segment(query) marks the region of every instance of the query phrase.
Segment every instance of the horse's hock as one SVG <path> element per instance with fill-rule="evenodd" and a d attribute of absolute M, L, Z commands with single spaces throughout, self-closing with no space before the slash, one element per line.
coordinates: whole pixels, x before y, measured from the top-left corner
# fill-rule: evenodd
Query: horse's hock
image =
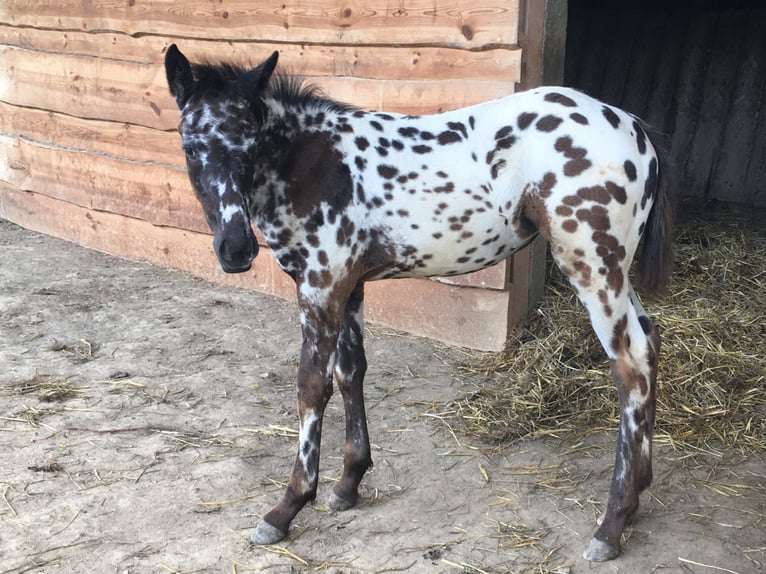
<path fill-rule="evenodd" d="M 756 94 L 763 71 L 764 38 L 765 10 L 720 10 L 714 2 L 704 10 L 675 3 L 673 8 L 625 12 L 583 0 L 489 0 L 480 5 L 464 0 L 461 8 L 417 0 L 393 11 L 386 2 L 350 3 L 321 0 L 295 8 L 280 2 L 238 2 L 202 3 L 193 10 L 176 10 L 172 1 L 124 2 L 118 7 L 97 2 L 8 0 L 0 5 L 0 67 L 0 216 L 26 227 L 107 252 L 184 270 L 209 279 L 293 298 L 293 285 L 266 253 L 248 274 L 228 277 L 218 270 L 207 225 L 190 189 L 176 129 L 178 112 L 167 90 L 162 63 L 167 46 L 178 41 L 193 59 L 260 61 L 277 48 L 290 71 L 305 75 L 336 99 L 369 108 L 410 113 L 427 113 L 466 106 L 537 85 L 567 82 L 652 121 L 660 130 L 673 134 L 672 151 L 689 185 L 685 192 L 699 197 L 766 203 L 764 162 L 766 139 L 764 103 Z M 545 246 L 537 242 L 491 269 L 454 279 L 377 281 L 368 285 L 366 315 L 371 320 L 457 344 L 484 349 L 501 349 L 511 327 L 523 319 L 542 291 Z M 650 45 L 635 38 L 652 37 Z M 595 21 L 605 33 L 594 33 Z M 727 115 L 705 111 L 727 109 Z"/>

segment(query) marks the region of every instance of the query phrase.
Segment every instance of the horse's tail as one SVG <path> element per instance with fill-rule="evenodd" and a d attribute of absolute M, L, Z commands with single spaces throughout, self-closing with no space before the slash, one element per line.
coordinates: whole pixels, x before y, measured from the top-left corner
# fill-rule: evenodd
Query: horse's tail
<path fill-rule="evenodd" d="M 663 141 L 663 135 L 642 123 L 642 127 L 648 136 L 657 156 L 657 176 L 653 193 L 654 199 L 643 234 L 643 244 L 637 259 L 638 287 L 643 294 L 651 299 L 659 298 L 666 293 L 670 281 L 674 261 L 673 232 L 675 220 L 676 200 L 675 193 L 676 189 L 674 169 L 668 150 Z"/>

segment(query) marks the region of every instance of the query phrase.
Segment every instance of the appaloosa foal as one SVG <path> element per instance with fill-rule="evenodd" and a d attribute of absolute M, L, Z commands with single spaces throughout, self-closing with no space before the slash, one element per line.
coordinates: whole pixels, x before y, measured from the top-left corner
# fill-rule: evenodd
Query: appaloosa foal
<path fill-rule="evenodd" d="M 336 381 L 344 400 L 346 419 L 343 478 L 335 485 L 330 506 L 342 510 L 356 504 L 359 484 L 371 461 L 362 387 L 366 366 L 363 344 L 362 307 L 364 282 L 383 278 L 457 275 L 490 266 L 504 259 L 539 234 L 549 241 L 554 259 L 567 276 L 588 311 L 594 329 L 609 358 L 620 401 L 621 416 L 615 466 L 606 512 L 584 555 L 590 560 L 606 560 L 618 556 L 624 524 L 638 508 L 639 493 L 650 484 L 659 336 L 629 283 L 628 270 L 643 234 L 644 242 L 638 264 L 643 289 L 651 296 L 665 289 L 672 265 L 672 205 L 657 145 L 638 118 L 568 88 L 541 88 L 429 117 L 359 110 L 326 98 L 293 78 L 274 75 L 277 52 L 252 70 L 225 64 L 192 66 L 174 45 L 168 49 L 165 62 L 169 86 L 181 112 L 180 132 L 191 182 L 214 234 L 214 248 L 224 272 L 246 272 L 259 249 L 250 222 L 260 229 L 280 266 L 296 282 L 303 336 L 297 385 L 300 425 L 299 450 L 283 500 L 264 516 L 251 538 L 260 545 L 284 539 L 293 518 L 316 494 L 323 413 Z"/>

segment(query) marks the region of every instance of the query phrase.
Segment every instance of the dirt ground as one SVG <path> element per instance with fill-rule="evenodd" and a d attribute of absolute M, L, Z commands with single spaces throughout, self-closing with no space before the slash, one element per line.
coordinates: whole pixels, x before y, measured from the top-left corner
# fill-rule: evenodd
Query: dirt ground
<path fill-rule="evenodd" d="M 366 329 L 369 367 L 366 385 L 369 422 L 375 466 L 363 481 L 360 505 L 343 513 L 329 512 L 322 504 L 340 473 L 343 423 L 340 397 L 332 397 L 325 426 L 319 499 L 296 517 L 288 539 L 273 547 L 251 546 L 249 531 L 280 497 L 295 455 L 297 422 L 293 389 L 300 335 L 295 305 L 264 295 L 221 287 L 177 272 L 111 257 L 0 222 L 0 574 L 40 573 L 357 572 L 465 573 L 496 572 L 583 573 L 721 572 L 745 574 L 766 571 L 766 467 L 763 456 L 724 452 L 679 453 L 668 447 L 656 448 L 655 483 L 643 497 L 639 520 L 628 530 L 621 558 L 607 564 L 591 564 L 580 557 L 605 502 L 613 457 L 614 432 L 597 432 L 578 444 L 547 438 L 494 449 L 448 426 L 450 403 L 470 392 L 477 382 L 457 377 L 455 366 L 470 353 L 371 325 Z"/>

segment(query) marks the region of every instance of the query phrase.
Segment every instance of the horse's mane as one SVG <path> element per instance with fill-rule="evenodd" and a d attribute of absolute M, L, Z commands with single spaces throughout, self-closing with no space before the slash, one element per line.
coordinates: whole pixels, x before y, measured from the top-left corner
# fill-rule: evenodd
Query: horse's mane
<path fill-rule="evenodd" d="M 356 107 L 340 102 L 326 96 L 320 88 L 300 75 L 290 74 L 277 71 L 270 80 L 268 88 L 264 95 L 272 98 L 289 108 L 308 109 L 316 109 L 332 112 L 341 112 L 356 111 Z M 203 92 L 229 95 L 233 96 L 237 95 L 237 80 L 252 68 L 228 63 L 206 63 L 193 66 L 194 77 L 197 81 L 197 89 Z"/>

